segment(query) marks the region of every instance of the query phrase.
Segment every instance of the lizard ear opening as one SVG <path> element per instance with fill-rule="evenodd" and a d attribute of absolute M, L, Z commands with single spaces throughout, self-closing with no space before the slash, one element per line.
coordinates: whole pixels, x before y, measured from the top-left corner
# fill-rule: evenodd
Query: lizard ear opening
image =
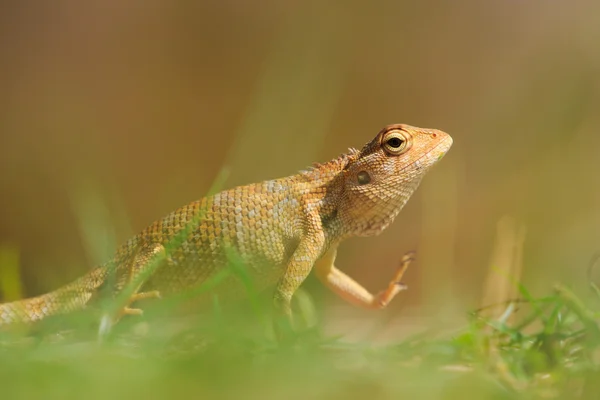
<path fill-rule="evenodd" d="M 371 182 L 371 178 L 368 172 L 363 170 L 364 171 L 360 171 L 357 175 L 357 180 L 360 185 L 364 185 L 369 183 Z"/>

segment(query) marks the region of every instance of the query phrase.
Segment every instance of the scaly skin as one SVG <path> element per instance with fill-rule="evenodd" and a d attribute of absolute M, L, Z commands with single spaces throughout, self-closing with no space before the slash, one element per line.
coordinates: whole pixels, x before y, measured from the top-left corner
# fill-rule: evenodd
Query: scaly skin
<path fill-rule="evenodd" d="M 411 258 L 407 256 L 386 289 L 375 296 L 334 266 L 337 248 L 341 241 L 352 236 L 369 236 L 379 234 L 391 223 L 414 192 L 425 174 L 451 148 L 452 138 L 442 131 L 397 124 L 388 126 L 360 150 L 353 149 L 333 160 L 292 176 L 233 188 L 191 203 L 158 220 L 120 247 L 112 259 L 71 283 L 44 295 L 0 305 L 0 326 L 16 323 L 27 323 L 81 309 L 104 296 L 124 295 L 126 301 L 113 317 L 114 321 L 124 314 L 140 314 L 141 310 L 128 307 L 139 299 L 167 297 L 193 289 L 227 267 L 233 253 L 242 260 L 257 290 L 275 286 L 273 301 L 277 310 L 291 317 L 290 302 L 295 292 L 313 268 L 322 282 L 346 301 L 368 308 L 384 308 L 404 287 L 400 280 Z M 242 297 L 246 290 L 237 277 L 229 276 L 210 293 L 225 298 Z"/>

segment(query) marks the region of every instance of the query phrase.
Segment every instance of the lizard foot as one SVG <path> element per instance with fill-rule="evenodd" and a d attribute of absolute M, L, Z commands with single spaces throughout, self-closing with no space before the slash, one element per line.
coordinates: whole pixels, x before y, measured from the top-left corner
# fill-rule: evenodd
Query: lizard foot
<path fill-rule="evenodd" d="M 128 300 L 127 304 L 118 312 L 116 316 L 112 316 L 108 314 L 103 315 L 100 322 L 98 334 L 100 340 L 106 336 L 117 322 L 125 315 L 136 315 L 138 316 L 143 315 L 143 310 L 138 308 L 131 308 L 130 305 L 139 300 L 148 299 L 152 298 L 157 299 L 161 298 L 160 291 L 147 291 L 149 292 L 134 293 Z"/>
<path fill-rule="evenodd" d="M 118 321 L 122 316 L 127 315 L 143 315 L 143 310 L 138 308 L 130 308 L 129 306 L 135 302 L 139 300 L 148 299 L 160 299 L 161 297 L 160 292 L 155 290 L 155 291 L 136 293 L 131 296 L 128 301 L 128 304 L 122 308 L 117 318 Z"/>
<path fill-rule="evenodd" d="M 414 250 L 409 252 L 405 253 L 401 260 L 401 262 L 387 288 L 378 294 L 377 295 L 376 303 L 379 308 L 385 308 L 396 295 L 400 292 L 408 289 L 408 286 L 402 282 L 402 278 L 408 267 L 415 259 L 415 254 Z"/>

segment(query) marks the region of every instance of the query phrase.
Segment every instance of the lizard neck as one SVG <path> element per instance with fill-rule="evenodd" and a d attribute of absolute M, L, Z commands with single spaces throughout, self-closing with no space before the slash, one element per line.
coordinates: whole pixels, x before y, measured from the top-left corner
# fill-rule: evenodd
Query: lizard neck
<path fill-rule="evenodd" d="M 313 215 L 317 218 L 322 230 L 325 234 L 325 251 L 333 244 L 338 242 L 347 236 L 347 232 L 340 216 L 340 207 L 342 199 L 344 195 L 344 170 L 350 162 L 357 158 L 358 152 L 357 150 L 350 148 L 348 153 L 343 154 L 336 158 L 328 162 L 319 164 L 314 164 L 312 168 L 300 172 L 299 176 L 301 180 L 311 187 L 303 193 L 308 213 Z"/>

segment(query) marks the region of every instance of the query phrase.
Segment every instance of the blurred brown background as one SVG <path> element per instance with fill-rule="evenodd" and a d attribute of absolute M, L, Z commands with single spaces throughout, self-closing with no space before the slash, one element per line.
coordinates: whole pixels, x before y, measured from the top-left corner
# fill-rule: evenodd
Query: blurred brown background
<path fill-rule="evenodd" d="M 545 1 L 372 1 L 213 1 L 72 1 L 2 4 L 0 15 L 0 246 L 18 251 L 25 295 L 34 295 L 64 283 L 106 258 L 115 245 L 169 211 L 205 194 L 223 167 L 228 169 L 225 187 L 288 175 L 314 162 L 333 158 L 351 146 L 360 147 L 387 123 L 401 122 L 446 130 L 456 140 L 452 151 L 429 176 L 392 227 L 378 238 L 354 239 L 342 247 L 337 264 L 374 291 L 384 286 L 403 251 L 416 248 L 420 258 L 407 277 L 410 289 L 387 315 L 418 316 L 460 315 L 479 304 L 492 256 L 498 219 L 508 214 L 526 228 L 522 279 L 534 294 L 544 295 L 556 281 L 585 289 L 587 264 L 600 245 L 600 3 Z M 382 318 L 348 308 L 325 292 L 318 300 L 364 319 Z"/>

